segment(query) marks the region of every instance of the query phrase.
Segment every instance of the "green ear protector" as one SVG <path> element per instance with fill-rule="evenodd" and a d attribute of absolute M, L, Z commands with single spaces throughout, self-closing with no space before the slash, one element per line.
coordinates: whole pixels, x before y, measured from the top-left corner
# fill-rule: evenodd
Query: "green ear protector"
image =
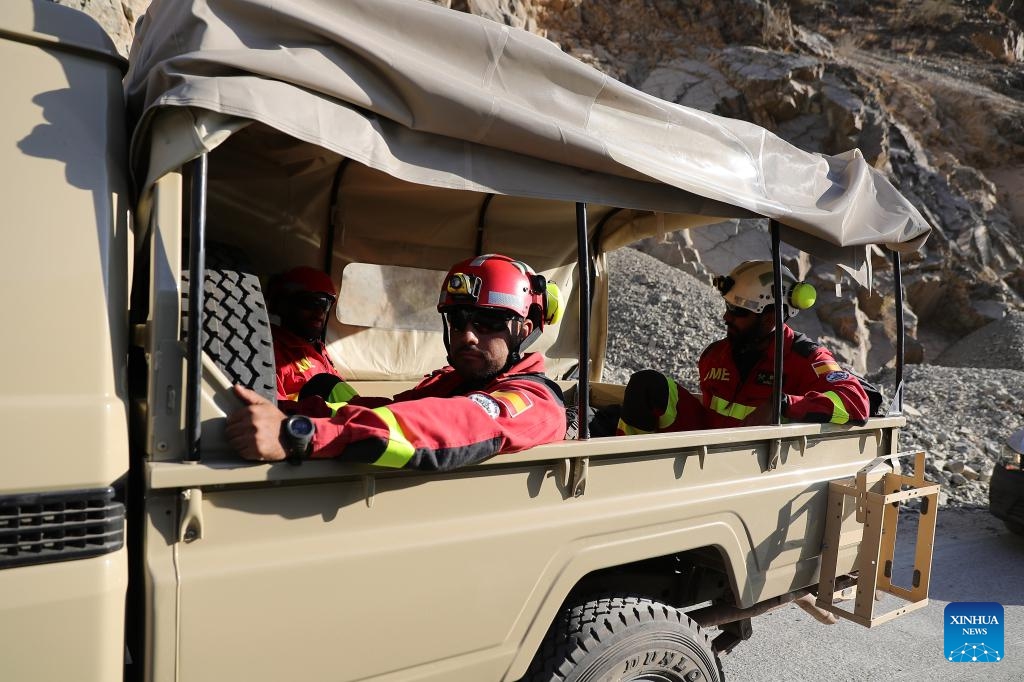
<path fill-rule="evenodd" d="M 797 282 L 792 288 L 789 295 L 789 304 L 794 308 L 798 310 L 805 310 L 810 308 L 815 304 L 817 295 L 814 286 L 806 282 Z"/>

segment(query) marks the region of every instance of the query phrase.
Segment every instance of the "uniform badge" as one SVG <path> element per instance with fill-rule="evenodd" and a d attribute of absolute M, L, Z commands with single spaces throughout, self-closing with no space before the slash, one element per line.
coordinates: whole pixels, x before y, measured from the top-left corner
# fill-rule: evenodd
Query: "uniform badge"
<path fill-rule="evenodd" d="M 495 419 L 500 415 L 500 407 L 497 401 L 487 394 L 479 393 L 470 393 L 467 397 L 476 404 L 483 408 L 490 418 Z"/>
<path fill-rule="evenodd" d="M 817 376 L 821 376 L 826 375 L 832 372 L 842 372 L 841 367 L 835 361 L 820 361 L 812 364 L 812 368 Z"/>
<path fill-rule="evenodd" d="M 834 383 L 848 379 L 850 376 L 848 372 L 842 371 L 833 371 L 828 373 L 825 377 L 826 380 L 831 383 Z"/>
<path fill-rule="evenodd" d="M 523 393 L 516 391 L 494 391 L 489 395 L 498 401 L 504 408 L 509 417 L 516 417 L 532 407 L 533 403 L 528 394 Z"/>

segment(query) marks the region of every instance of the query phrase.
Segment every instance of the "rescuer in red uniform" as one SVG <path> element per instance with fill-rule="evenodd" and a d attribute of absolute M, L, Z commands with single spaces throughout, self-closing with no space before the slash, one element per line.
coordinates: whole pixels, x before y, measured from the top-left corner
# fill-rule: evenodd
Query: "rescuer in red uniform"
<path fill-rule="evenodd" d="M 775 320 L 772 263 L 765 261 L 745 261 L 727 276 L 715 278 L 715 283 L 726 302 L 724 317 L 727 335 L 706 348 L 698 362 L 702 397 L 700 401 L 670 378 L 654 370 L 644 370 L 631 376 L 626 388 L 618 431 L 619 435 L 770 424 L 775 344 Z M 805 336 L 784 325 L 783 346 L 782 414 L 784 421 L 863 424 L 870 415 L 868 395 L 858 378 L 840 366 L 830 351 Z M 814 289 L 798 280 L 786 267 L 782 268 L 784 319 L 789 319 L 799 310 L 814 305 Z"/>
<path fill-rule="evenodd" d="M 247 405 L 228 417 L 227 434 L 230 442 L 244 459 L 270 461 L 334 457 L 382 466 L 445 470 L 476 462 L 498 453 L 510 453 L 564 438 L 567 418 L 559 386 L 545 377 L 542 355 L 521 352 L 540 335 L 545 325 L 556 322 L 562 310 L 556 287 L 519 260 L 491 254 L 459 262 L 446 275 L 437 307 L 442 316 L 449 365 L 427 376 L 417 387 L 388 399 L 356 397 L 340 404 L 327 405 L 315 416 L 287 416 L 247 387 L 235 386 L 236 393 Z"/>
<path fill-rule="evenodd" d="M 328 315 L 336 300 L 337 294 L 330 277 L 325 273 L 310 267 L 300 266 L 271 278 L 268 288 L 269 311 L 278 318 L 271 326 L 276 367 L 277 397 L 279 402 L 297 400 L 300 391 L 310 378 L 324 374 L 341 378 L 326 352 L 324 336 Z"/>

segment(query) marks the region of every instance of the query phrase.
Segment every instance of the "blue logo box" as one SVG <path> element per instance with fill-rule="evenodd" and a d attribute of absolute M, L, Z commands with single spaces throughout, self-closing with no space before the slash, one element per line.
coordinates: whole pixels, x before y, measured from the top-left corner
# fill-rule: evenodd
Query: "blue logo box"
<path fill-rule="evenodd" d="M 944 640 L 945 656 L 948 661 L 962 663 L 975 663 L 998 662 L 1005 658 L 1004 641 L 1004 610 L 1001 604 L 994 602 L 952 602 L 946 605 L 944 612 Z"/>

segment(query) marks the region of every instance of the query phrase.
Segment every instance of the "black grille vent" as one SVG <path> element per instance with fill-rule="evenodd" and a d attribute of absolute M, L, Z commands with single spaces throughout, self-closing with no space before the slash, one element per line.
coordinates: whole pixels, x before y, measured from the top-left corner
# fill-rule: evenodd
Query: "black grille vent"
<path fill-rule="evenodd" d="M 0 569 L 30 564 L 51 563 L 100 555 L 118 550 L 124 545 L 124 504 L 114 501 L 114 489 L 106 488 L 80 491 L 0 496 Z"/>

